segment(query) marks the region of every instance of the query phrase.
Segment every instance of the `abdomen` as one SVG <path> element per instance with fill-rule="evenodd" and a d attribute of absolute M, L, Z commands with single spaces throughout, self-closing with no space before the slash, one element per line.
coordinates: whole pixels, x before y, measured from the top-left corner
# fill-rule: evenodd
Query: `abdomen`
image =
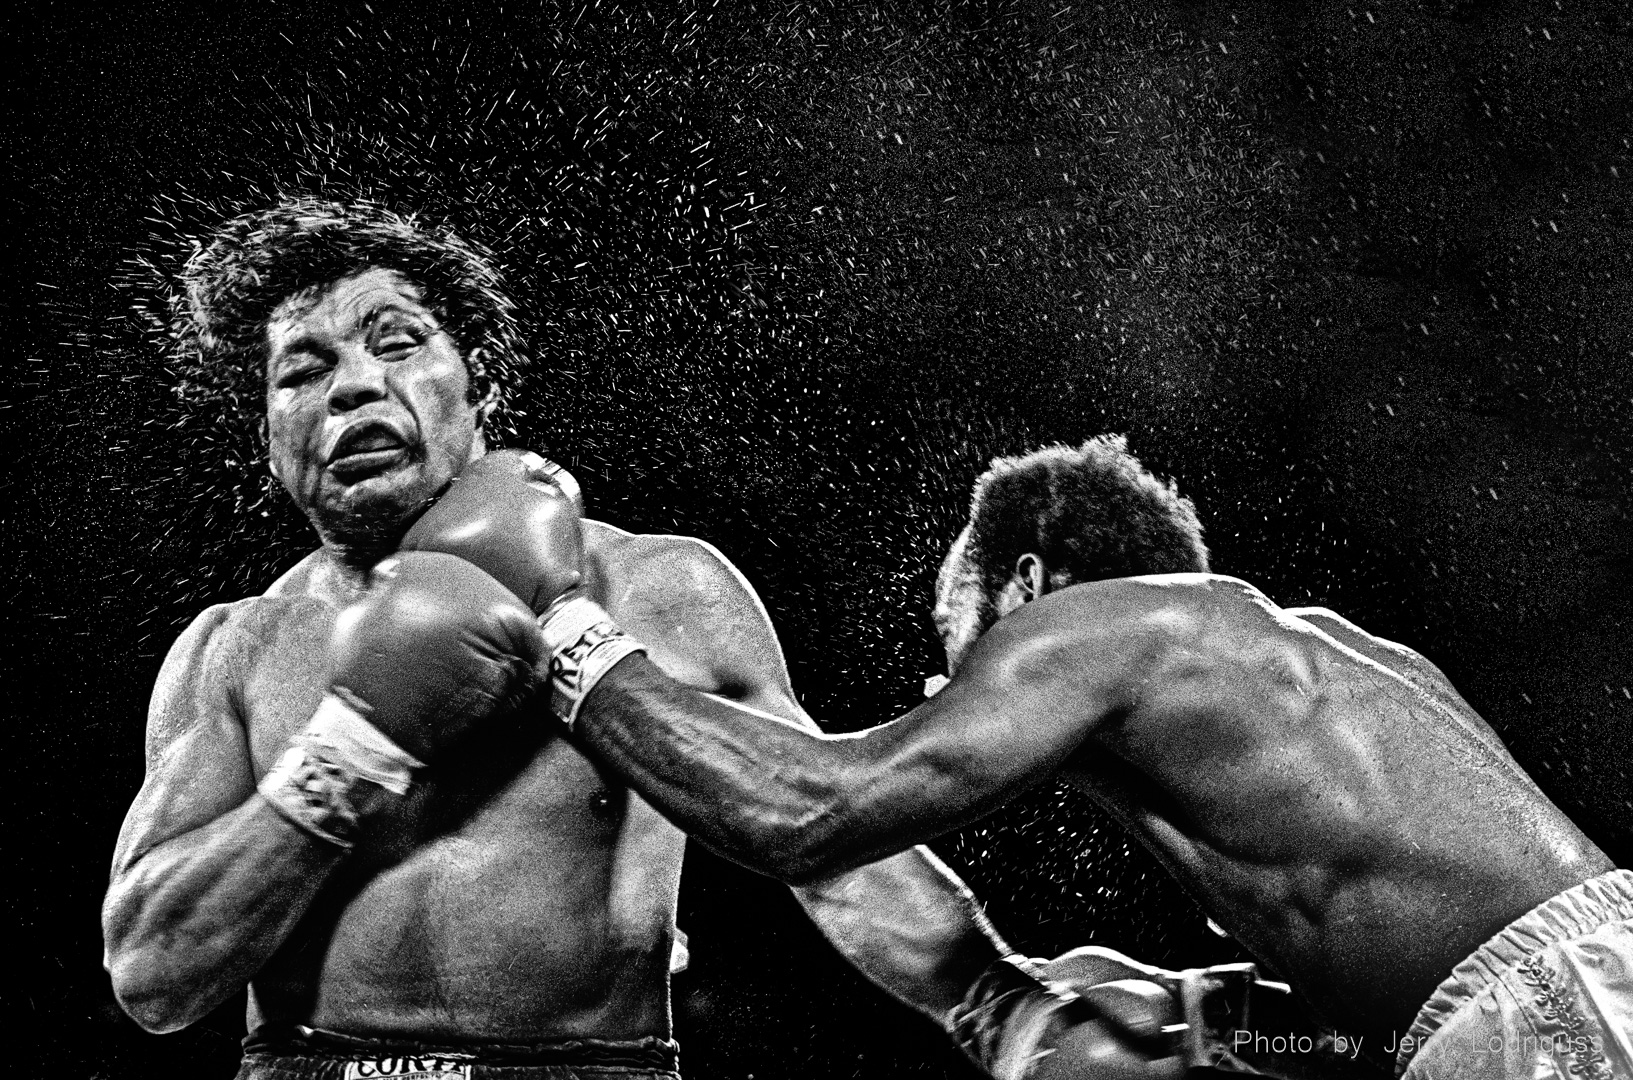
<path fill-rule="evenodd" d="M 629 1038 L 668 1034 L 667 961 L 683 842 L 679 833 L 642 803 L 610 784 L 566 743 L 551 739 L 536 747 L 523 768 L 506 777 L 495 746 L 472 748 L 466 769 L 455 760 L 404 809 L 396 836 L 382 836 L 374 856 L 401 860 L 337 883 L 318 901 L 303 928 L 256 986 L 265 1016 L 353 1034 L 428 1039 L 528 1042 L 563 1037 Z M 352 856 L 366 864 L 369 851 Z"/>

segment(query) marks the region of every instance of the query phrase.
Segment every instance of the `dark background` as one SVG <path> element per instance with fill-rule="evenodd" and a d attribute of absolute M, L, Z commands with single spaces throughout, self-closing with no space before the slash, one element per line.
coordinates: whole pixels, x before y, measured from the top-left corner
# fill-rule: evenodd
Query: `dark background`
<path fill-rule="evenodd" d="M 179 1035 L 148 1037 L 117 1013 L 101 970 L 97 912 L 116 829 L 140 780 L 144 701 L 167 644 L 203 605 L 260 589 L 311 545 L 302 523 L 264 490 L 239 437 L 175 392 L 176 374 L 137 315 L 158 293 L 135 257 L 173 268 L 187 236 L 287 189 L 370 195 L 450 221 L 499 252 L 527 312 L 536 360 L 516 392 L 518 442 L 565 461 L 582 479 L 594 514 L 625 527 L 701 535 L 736 561 L 769 603 L 807 708 L 833 731 L 875 724 L 909 706 L 940 657 L 926 618 L 936 563 L 961 522 L 970 482 L 991 455 L 1113 430 L 1198 502 L 1218 569 L 1247 578 L 1284 603 L 1323 603 L 1439 662 L 1542 786 L 1622 865 L 1633 855 L 1628 501 L 1633 421 L 1633 19 L 1621 1 L 1250 3 L 779 4 L 583 5 L 408 17 L 348 4 L 260 3 L 241 11 L 167 4 L 114 14 L 40 3 L 12 18 L 19 55 L 6 69 L 6 364 L 0 426 L 16 448 L 0 500 L 8 574 L 3 767 L 12 958 L 2 991 L 19 1076 L 229 1076 L 242 1003 Z M 675 984 L 686 1068 L 695 1077 L 937 1076 L 960 1068 L 935 1031 L 848 973 L 778 887 L 694 852 L 681 897 L 695 963 Z M 1017 946 L 1039 954 L 1098 939 L 1153 961 L 1185 964 L 1234 956 L 1160 870 L 1083 802 L 1047 784 L 986 823 L 940 843 Z"/>

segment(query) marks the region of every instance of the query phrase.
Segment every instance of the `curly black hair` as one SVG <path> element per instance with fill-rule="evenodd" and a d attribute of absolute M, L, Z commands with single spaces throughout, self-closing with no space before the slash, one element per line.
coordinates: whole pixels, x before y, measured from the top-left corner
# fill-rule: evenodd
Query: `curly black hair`
<path fill-rule="evenodd" d="M 1209 570 L 1208 554 L 1195 508 L 1175 487 L 1151 474 L 1128 450 L 1125 436 L 1101 435 L 1075 448 L 1057 443 L 1020 456 L 995 458 L 974 486 L 964 558 L 990 604 L 1012 573 L 1018 557 L 1029 552 L 1042 556 L 1053 588 L 1106 578 Z"/>
<path fill-rule="evenodd" d="M 180 291 L 171 295 L 172 324 L 184 395 L 226 396 L 231 406 L 259 414 L 266 360 L 265 322 L 285 299 L 375 266 L 396 270 L 425 290 L 425 302 L 454 339 L 471 370 L 470 401 L 475 404 L 491 392 L 511 385 L 525 358 L 513 300 L 506 294 L 493 254 L 457 236 L 450 228 L 398 214 L 366 199 L 340 203 L 299 194 L 282 199 L 275 207 L 231 218 L 198 245 L 179 273 Z M 471 363 L 480 349 L 480 364 Z"/>

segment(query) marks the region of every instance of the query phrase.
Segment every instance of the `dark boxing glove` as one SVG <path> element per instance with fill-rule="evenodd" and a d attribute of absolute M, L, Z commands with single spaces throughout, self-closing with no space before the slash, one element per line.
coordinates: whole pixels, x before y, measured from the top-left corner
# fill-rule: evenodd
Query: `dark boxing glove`
<path fill-rule="evenodd" d="M 583 545 L 580 530 L 581 505 L 577 485 L 569 473 L 536 454 L 520 451 L 495 451 L 466 466 L 444 494 L 407 530 L 399 550 L 437 552 L 458 556 L 487 572 L 518 596 L 535 613 L 542 613 L 558 596 L 577 587 L 582 581 Z"/>
<path fill-rule="evenodd" d="M 1293 1000 L 1289 985 L 1261 978 L 1254 963 L 1239 963 L 1172 971 L 1149 966 L 1102 946 L 1084 946 L 1042 964 L 1042 976 L 1077 993 L 1096 1006 L 1103 1016 L 1115 1017 L 1124 1031 L 1137 1036 L 1154 1034 L 1160 1021 L 1163 1040 L 1187 1067 L 1283 1077 L 1319 1076 L 1336 1078 L 1354 1075 L 1355 1065 L 1335 1049 L 1333 1032 L 1311 1034 L 1309 1052 L 1286 1059 L 1251 1053 L 1252 1034 L 1260 1030 L 1278 1034 L 1310 1029 Z M 1161 1008 L 1160 995 L 1168 998 L 1168 1009 Z"/>
<path fill-rule="evenodd" d="M 262 795 L 296 825 L 333 844 L 349 849 L 367 785 L 406 793 L 414 770 L 433 758 L 439 750 L 487 717 L 511 707 L 533 689 L 537 668 L 548 654 L 533 614 L 499 582 L 459 557 L 418 551 L 385 560 L 374 571 L 376 580 L 366 597 L 339 614 L 330 642 L 330 690 L 311 719 L 258 787 Z"/>
<path fill-rule="evenodd" d="M 1074 995 L 1045 983 L 1035 962 L 1019 955 L 1004 957 L 989 965 L 970 987 L 964 1000 L 950 1011 L 944 1022 L 945 1028 L 968 1057 L 994 1080 L 1024 1080 L 1035 1075 L 1040 1065 L 1051 1055 L 1062 1034 L 1073 1025 L 1093 1018 L 1093 1011 Z"/>
<path fill-rule="evenodd" d="M 582 702 L 599 679 L 621 659 L 645 648 L 625 634 L 602 608 L 576 591 L 582 580 L 583 543 L 580 528 L 582 504 L 577 483 L 568 472 L 536 454 L 520 451 L 496 451 L 467 466 L 446 493 L 406 533 L 400 549 L 443 552 L 465 559 L 498 579 L 538 614 L 550 657 L 550 708 L 571 729 Z"/>

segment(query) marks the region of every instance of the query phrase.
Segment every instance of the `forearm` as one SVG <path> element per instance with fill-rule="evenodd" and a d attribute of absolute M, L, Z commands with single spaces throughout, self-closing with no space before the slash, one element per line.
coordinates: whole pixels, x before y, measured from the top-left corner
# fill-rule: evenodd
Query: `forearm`
<path fill-rule="evenodd" d="M 574 733 L 579 741 L 694 839 L 749 868 L 792 883 L 814 882 L 909 846 L 915 839 L 888 839 L 889 821 L 860 812 L 862 793 L 880 745 L 856 738 L 824 737 L 768 715 L 748 711 L 677 685 L 641 656 L 631 656 L 612 669 L 586 698 Z"/>
<path fill-rule="evenodd" d="M 193 1022 L 246 984 L 286 940 L 345 853 L 297 828 L 258 795 L 238 807 L 202 827 L 160 844 L 116 872 L 103 908 L 107 966 L 121 1004 L 145 1029 L 171 1032 Z"/>
<path fill-rule="evenodd" d="M 926 848 L 918 847 L 815 885 L 794 889 L 808 915 L 842 954 L 869 979 L 902 1001 L 941 1022 L 962 999 L 978 975 L 996 959 L 1010 951 L 984 915 L 975 897 L 953 873 Z"/>

